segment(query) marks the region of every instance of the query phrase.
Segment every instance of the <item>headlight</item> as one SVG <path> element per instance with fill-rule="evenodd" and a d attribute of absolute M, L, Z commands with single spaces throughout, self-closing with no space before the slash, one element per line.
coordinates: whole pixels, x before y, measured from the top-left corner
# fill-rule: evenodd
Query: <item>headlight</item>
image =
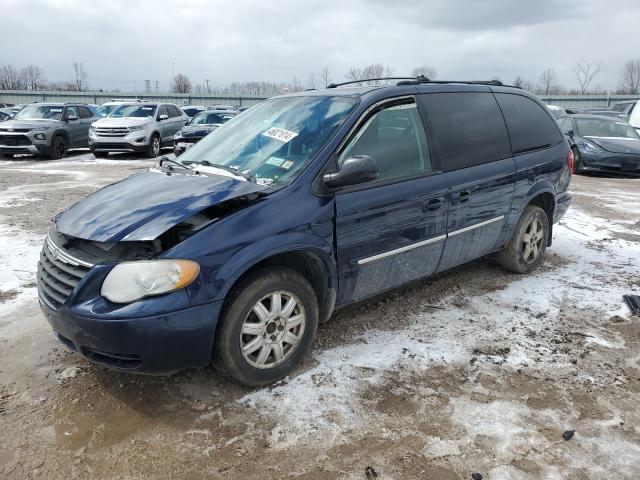
<path fill-rule="evenodd" d="M 129 303 L 148 296 L 158 295 L 180 289 L 190 284 L 199 274 L 199 263 L 187 260 L 163 260 L 123 262 L 117 265 L 109 272 L 101 287 L 101 295 L 110 301 L 116 303 Z"/>
<path fill-rule="evenodd" d="M 95 125 L 91 125 L 90 128 L 91 131 L 95 131 L 96 130 L 96 126 Z"/>
<path fill-rule="evenodd" d="M 581 145 L 583 151 L 590 153 L 596 153 L 601 152 L 604 150 L 602 148 L 595 144 L 585 140 L 583 145 Z"/>
<path fill-rule="evenodd" d="M 144 130 L 149 126 L 145 124 L 146 125 L 132 126 L 128 127 L 129 131 L 132 132 Z"/>
<path fill-rule="evenodd" d="M 45 126 L 46 127 L 41 127 L 31 128 L 30 131 L 33 132 L 42 132 L 47 130 L 50 128 Z"/>
<path fill-rule="evenodd" d="M 179 131 L 174 135 L 174 139 L 178 139 L 182 138 L 182 134 L 181 131 Z"/>

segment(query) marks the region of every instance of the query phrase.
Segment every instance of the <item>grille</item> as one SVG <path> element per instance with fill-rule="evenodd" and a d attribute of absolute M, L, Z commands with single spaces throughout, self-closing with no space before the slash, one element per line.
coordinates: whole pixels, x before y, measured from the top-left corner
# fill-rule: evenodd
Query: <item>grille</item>
<path fill-rule="evenodd" d="M 26 133 L 30 131 L 28 128 L 10 128 L 6 127 L 8 128 L 0 128 L 0 132 L 6 132 L 13 133 L 11 132 L 20 133 Z"/>
<path fill-rule="evenodd" d="M 129 133 L 129 129 L 125 127 L 115 127 L 111 128 L 107 127 L 97 127 L 93 130 L 97 136 L 106 137 L 124 137 Z"/>
<path fill-rule="evenodd" d="M 0 135 L 0 145 L 9 146 L 22 146 L 31 145 L 31 140 L 27 137 L 23 135 Z"/>
<path fill-rule="evenodd" d="M 47 238 L 40 256 L 37 275 L 38 285 L 43 295 L 53 307 L 58 308 L 62 306 L 75 287 L 84 276 L 90 269 L 91 265 L 76 259 L 54 244 L 50 237 Z"/>

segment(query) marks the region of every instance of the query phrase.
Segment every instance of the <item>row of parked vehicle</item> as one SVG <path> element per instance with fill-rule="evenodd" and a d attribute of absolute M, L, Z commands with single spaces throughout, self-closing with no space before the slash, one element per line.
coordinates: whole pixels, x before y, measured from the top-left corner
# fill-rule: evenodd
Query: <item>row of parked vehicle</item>
<path fill-rule="evenodd" d="M 33 154 L 47 156 L 52 159 L 64 158 L 68 150 L 88 147 L 97 158 L 105 157 L 111 152 L 138 152 L 154 158 L 159 155 L 163 147 L 173 147 L 175 154 L 179 155 L 216 128 L 247 108 L 224 105 L 179 107 L 175 104 L 140 101 L 115 100 L 99 106 L 80 103 L 57 103 L 37 102 L 23 106 L 15 113 L 9 114 L 0 125 L 0 154 L 8 159 L 18 154 Z"/>
<path fill-rule="evenodd" d="M 640 105 L 640 101 L 627 101 L 614 104 L 611 109 L 564 109 L 558 106 L 548 105 L 549 109 L 556 119 L 561 130 L 568 137 L 574 156 L 574 173 L 580 173 L 594 171 L 620 173 L 640 174 Z"/>

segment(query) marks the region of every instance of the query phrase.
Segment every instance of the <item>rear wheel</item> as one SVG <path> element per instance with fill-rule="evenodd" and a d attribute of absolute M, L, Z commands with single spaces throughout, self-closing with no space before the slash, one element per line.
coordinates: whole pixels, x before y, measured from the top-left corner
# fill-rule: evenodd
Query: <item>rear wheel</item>
<path fill-rule="evenodd" d="M 55 135 L 52 139 L 51 146 L 51 150 L 49 154 L 49 158 L 54 159 L 54 160 L 63 158 L 67 153 L 68 146 L 67 141 L 65 137 L 61 135 Z"/>
<path fill-rule="evenodd" d="M 160 155 L 161 147 L 160 136 L 157 134 L 153 134 L 148 145 L 146 153 L 147 157 L 151 158 L 155 158 Z"/>
<path fill-rule="evenodd" d="M 215 338 L 213 363 L 223 373 L 239 383 L 250 386 L 262 386 L 275 382 L 290 373 L 300 362 L 309 349 L 313 341 L 318 322 L 318 308 L 316 296 L 309 282 L 294 270 L 282 268 L 268 268 L 256 272 L 243 281 L 230 295 L 230 301 L 223 311 Z"/>
<path fill-rule="evenodd" d="M 512 238 L 508 244 L 498 253 L 498 258 L 503 267 L 508 270 L 518 273 L 529 273 L 534 270 L 542 263 L 547 244 L 549 232 L 549 221 L 546 212 L 540 207 L 529 205 L 525 209 L 517 225 Z"/>

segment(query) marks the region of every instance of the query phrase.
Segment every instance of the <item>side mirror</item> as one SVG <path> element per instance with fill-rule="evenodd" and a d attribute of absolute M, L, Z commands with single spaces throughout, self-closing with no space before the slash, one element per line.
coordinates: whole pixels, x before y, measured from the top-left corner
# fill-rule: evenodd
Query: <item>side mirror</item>
<path fill-rule="evenodd" d="M 342 165 L 339 171 L 331 173 L 324 174 L 323 181 L 327 187 L 332 188 L 347 186 L 368 182 L 377 179 L 379 171 L 375 161 L 369 156 L 362 155 L 347 158 Z"/>
<path fill-rule="evenodd" d="M 158 120 L 163 121 L 163 120 L 167 120 L 169 118 L 167 114 L 161 114 L 158 118 Z"/>
<path fill-rule="evenodd" d="M 78 116 L 77 116 L 73 114 L 68 114 L 66 118 L 67 121 L 74 121 L 78 120 Z"/>

